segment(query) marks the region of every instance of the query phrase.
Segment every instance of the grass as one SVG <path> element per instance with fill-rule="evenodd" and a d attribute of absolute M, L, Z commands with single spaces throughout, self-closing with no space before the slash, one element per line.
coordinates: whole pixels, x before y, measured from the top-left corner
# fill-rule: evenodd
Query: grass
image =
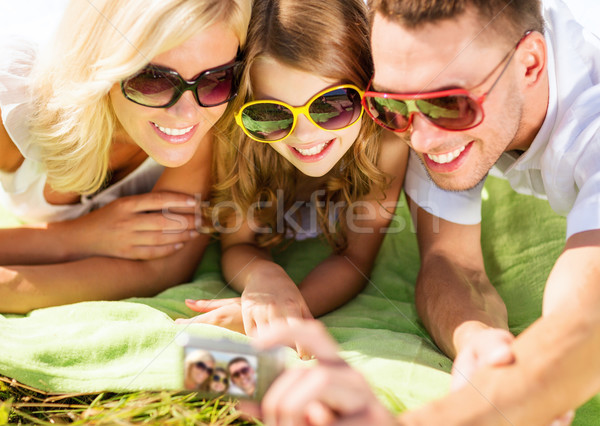
<path fill-rule="evenodd" d="M 46 425 L 68 424 L 75 425 L 131 425 L 150 424 L 173 425 L 213 425 L 217 426 L 236 425 L 256 425 L 240 418 L 240 413 L 235 410 L 234 402 L 220 399 L 206 400 L 201 398 L 195 393 L 165 392 L 137 392 L 125 394 L 104 393 L 88 394 L 50 394 L 19 383 L 14 380 L 0 376 L 0 425 L 18 425 L 23 424 Z"/>

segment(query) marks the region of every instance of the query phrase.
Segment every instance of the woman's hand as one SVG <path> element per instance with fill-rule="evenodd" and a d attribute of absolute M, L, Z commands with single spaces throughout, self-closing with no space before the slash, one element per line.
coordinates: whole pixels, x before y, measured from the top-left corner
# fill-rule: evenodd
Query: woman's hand
<path fill-rule="evenodd" d="M 152 192 L 144 194 L 122 197 L 99 209 L 71 221 L 63 222 L 65 238 L 68 238 L 68 247 L 73 247 L 73 256 L 80 258 L 92 256 L 105 256 L 129 259 L 150 259 L 167 256 L 183 247 L 183 243 L 197 237 L 195 218 L 195 200 L 191 195 L 169 192 Z"/>

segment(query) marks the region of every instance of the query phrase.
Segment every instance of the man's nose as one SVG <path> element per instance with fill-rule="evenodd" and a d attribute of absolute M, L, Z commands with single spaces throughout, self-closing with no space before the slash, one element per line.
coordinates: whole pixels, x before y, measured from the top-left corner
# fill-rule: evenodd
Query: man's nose
<path fill-rule="evenodd" d="M 419 113 L 413 113 L 411 126 L 408 130 L 410 133 L 410 146 L 417 152 L 422 153 L 435 152 L 436 148 L 444 143 L 444 140 L 448 132 L 437 127 L 431 123 Z"/>

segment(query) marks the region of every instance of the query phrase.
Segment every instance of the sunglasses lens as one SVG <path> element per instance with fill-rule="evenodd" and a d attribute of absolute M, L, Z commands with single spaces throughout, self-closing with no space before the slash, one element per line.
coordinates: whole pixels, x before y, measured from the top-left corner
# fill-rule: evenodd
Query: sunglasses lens
<path fill-rule="evenodd" d="M 225 383 L 227 382 L 227 378 L 223 376 L 215 375 L 212 378 L 213 381 L 216 382 L 220 382 Z"/>
<path fill-rule="evenodd" d="M 247 375 L 250 371 L 250 368 L 248 367 L 244 367 L 239 370 L 231 374 L 232 378 L 237 379 L 241 376 L 243 375 Z"/>
<path fill-rule="evenodd" d="M 415 112 L 415 107 L 431 122 L 441 128 L 452 130 L 462 130 L 470 128 L 480 123 L 483 116 L 481 108 L 475 100 L 466 95 L 454 95 L 441 97 L 410 100 L 406 100 L 367 96 L 365 100 L 368 113 L 378 124 L 393 131 L 403 131 L 408 130 L 410 113 Z"/>
<path fill-rule="evenodd" d="M 127 98 L 139 104 L 152 107 L 160 107 L 166 105 L 173 99 L 174 95 L 178 89 L 180 82 L 176 76 L 165 73 L 149 66 L 122 83 L 123 92 Z"/>
<path fill-rule="evenodd" d="M 219 105 L 229 101 L 236 93 L 234 70 L 233 66 L 226 69 L 217 71 L 212 71 L 208 72 L 199 79 L 197 89 L 198 98 L 203 105 L 207 107 Z"/>
<path fill-rule="evenodd" d="M 465 95 L 455 95 L 442 97 L 416 100 L 416 106 L 431 122 L 440 127 L 451 130 L 460 130 L 469 128 L 479 123 L 482 118 L 482 112 L 478 103 L 473 99 Z"/>
<path fill-rule="evenodd" d="M 293 113 L 285 106 L 273 103 L 260 103 L 247 106 L 242 110 L 241 115 L 242 124 L 246 131 L 255 138 L 267 142 L 276 141 L 288 135 L 293 124 Z"/>
<path fill-rule="evenodd" d="M 208 372 L 210 376 L 213 372 L 213 368 L 209 367 L 203 362 L 199 361 L 201 362 L 196 362 L 195 365 L 196 368 L 204 370 Z"/>
<path fill-rule="evenodd" d="M 367 110 L 369 114 L 375 121 L 378 124 L 385 128 L 395 131 L 403 131 L 408 128 L 409 120 L 409 111 L 408 106 L 405 101 L 379 97 L 373 97 L 369 96 L 365 98 Z"/>
<path fill-rule="evenodd" d="M 309 114 L 314 122 L 324 129 L 329 130 L 336 130 L 344 128 L 354 123 L 360 116 L 362 111 L 361 96 L 355 89 L 349 88 L 341 88 L 326 93 L 314 100 L 309 107 Z"/>

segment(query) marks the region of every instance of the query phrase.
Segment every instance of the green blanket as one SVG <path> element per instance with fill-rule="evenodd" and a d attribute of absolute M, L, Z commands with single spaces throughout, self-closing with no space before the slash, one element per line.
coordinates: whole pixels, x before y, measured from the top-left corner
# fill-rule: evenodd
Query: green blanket
<path fill-rule="evenodd" d="M 246 341 L 245 336 L 216 327 L 204 325 L 175 325 L 171 319 L 195 315 L 183 303 L 184 298 L 223 298 L 237 295 L 224 285 L 219 271 L 219 249 L 216 243 L 209 247 L 193 282 L 174 287 L 153 298 L 137 298 L 119 302 L 90 302 L 37 310 L 26 316 L 0 316 L 0 373 L 32 386 L 53 392 L 91 392 L 107 390 L 121 392 L 151 389 L 175 389 L 181 386 L 181 361 L 179 348 L 173 341 L 182 330 L 195 335 Z M 451 361 L 435 347 L 417 317 L 413 301 L 414 285 L 419 263 L 416 241 L 404 200 L 398 207 L 395 225 L 400 231 L 386 236 L 368 285 L 351 303 L 321 318 L 341 346 L 342 356 L 364 373 L 381 399 L 393 410 L 411 409 L 444 395 L 449 389 Z M 519 333 L 540 315 L 544 282 L 564 243 L 565 221 L 553 213 L 545 201 L 514 193 L 505 181 L 490 177 L 484 190 L 482 242 L 488 274 L 507 304 L 511 331 Z M 297 281 L 330 252 L 319 240 L 296 241 L 274 257 Z M 600 397 L 596 397 L 579 410 L 574 425 L 594 425 L 600 417 Z M 301 363 L 290 348 L 288 355 L 290 365 Z M 7 218 L 2 224 L 11 224 Z"/>

